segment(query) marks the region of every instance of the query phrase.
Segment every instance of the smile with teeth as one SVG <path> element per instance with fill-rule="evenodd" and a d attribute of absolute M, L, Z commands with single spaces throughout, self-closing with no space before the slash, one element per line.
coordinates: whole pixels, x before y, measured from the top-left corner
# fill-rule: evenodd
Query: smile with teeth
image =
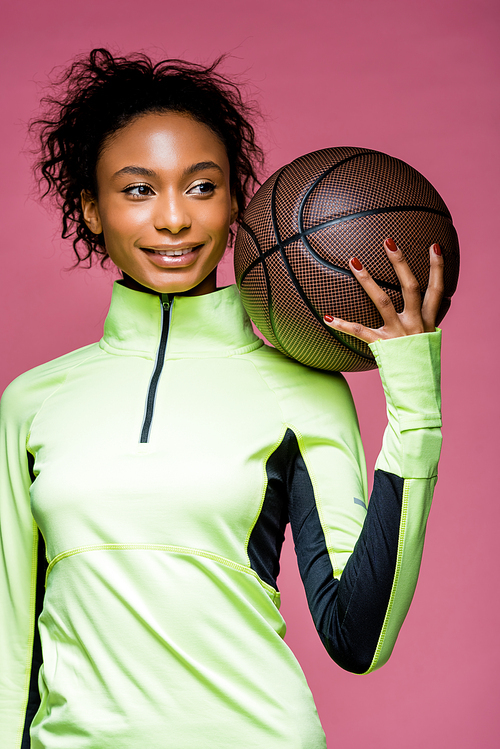
<path fill-rule="evenodd" d="M 152 253 L 161 255 L 166 256 L 180 256 L 188 254 L 199 248 L 199 246 L 189 248 L 177 250 L 154 250 L 148 249 L 147 251 Z"/>

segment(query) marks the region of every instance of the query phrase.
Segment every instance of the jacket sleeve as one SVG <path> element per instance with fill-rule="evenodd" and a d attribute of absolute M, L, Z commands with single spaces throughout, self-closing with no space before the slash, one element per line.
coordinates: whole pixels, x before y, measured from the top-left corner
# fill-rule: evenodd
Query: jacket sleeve
<path fill-rule="evenodd" d="M 37 586 L 38 529 L 31 514 L 29 493 L 31 482 L 30 462 L 26 447 L 30 419 L 19 416 L 23 412 L 23 388 L 15 380 L 5 392 L 0 405 L 0 595 L 1 601 L 0 634 L 0 744 L 3 749 L 15 749 L 29 747 L 28 729 L 36 707 L 31 698 L 38 700 L 36 684 L 37 668 L 34 663 L 34 651 L 39 651 L 38 638 L 35 633 Z"/>
<path fill-rule="evenodd" d="M 378 365 L 387 402 L 388 425 L 385 432 L 382 449 L 377 461 L 372 494 L 367 509 L 361 468 L 357 474 L 352 457 L 356 451 L 340 441 L 330 460 L 329 488 L 325 489 L 324 471 L 313 440 L 299 436 L 289 482 L 289 511 L 300 571 L 316 628 L 329 654 L 342 668 L 357 673 L 370 673 L 388 660 L 414 594 L 422 555 L 426 523 L 436 480 L 441 444 L 440 385 L 440 331 L 370 344 Z M 366 510 L 364 521 L 349 550 L 349 535 L 354 536 L 356 514 Z"/>

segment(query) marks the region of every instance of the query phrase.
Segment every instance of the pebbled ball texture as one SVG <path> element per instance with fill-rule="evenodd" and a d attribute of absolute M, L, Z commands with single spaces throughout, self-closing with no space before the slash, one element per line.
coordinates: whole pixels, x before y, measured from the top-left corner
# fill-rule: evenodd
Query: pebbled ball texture
<path fill-rule="evenodd" d="M 384 239 L 391 236 L 401 249 L 424 294 L 427 287 L 429 272 L 429 246 L 437 241 L 441 246 L 445 264 L 445 296 L 438 315 L 438 324 L 446 313 L 457 284 L 459 269 L 459 251 L 458 240 L 449 211 L 438 193 L 422 175 L 403 161 L 372 150 L 353 147 L 327 148 L 302 156 L 273 174 L 260 188 L 249 203 L 236 237 L 234 258 L 236 278 L 244 306 L 255 324 L 271 344 L 290 357 L 315 368 L 342 371 L 359 371 L 374 368 L 376 364 L 367 344 L 351 336 L 334 331 L 322 321 L 325 313 L 375 329 L 382 325 L 382 318 L 349 269 L 349 258 L 356 256 L 390 297 L 398 312 L 403 310 L 403 299 L 396 274 L 383 248 Z"/>

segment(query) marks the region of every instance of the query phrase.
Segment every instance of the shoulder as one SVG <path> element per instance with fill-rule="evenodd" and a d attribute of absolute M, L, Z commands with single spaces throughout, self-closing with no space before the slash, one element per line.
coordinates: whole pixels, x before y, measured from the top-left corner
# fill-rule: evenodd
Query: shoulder
<path fill-rule="evenodd" d="M 247 355 L 266 384 L 274 393 L 287 417 L 293 421 L 300 416 L 310 417 L 315 414 L 328 415 L 329 420 L 333 416 L 337 419 L 356 419 L 354 406 L 349 387 L 343 375 L 339 372 L 332 372 L 314 369 L 304 365 L 286 356 L 274 348 L 265 345 Z"/>
<path fill-rule="evenodd" d="M 98 344 L 94 343 L 76 350 L 28 370 L 17 377 L 7 386 L 1 398 L 0 409 L 2 419 L 14 419 L 19 422 L 32 418 L 46 398 L 63 382 L 69 371 L 80 364 L 98 353 Z"/>
<path fill-rule="evenodd" d="M 333 372 L 311 368 L 281 353 L 277 349 L 265 344 L 248 355 L 262 376 L 272 381 L 279 381 L 289 386 L 324 389 L 328 391 L 335 390 L 349 392 L 347 383 L 343 375 L 339 372 Z"/>

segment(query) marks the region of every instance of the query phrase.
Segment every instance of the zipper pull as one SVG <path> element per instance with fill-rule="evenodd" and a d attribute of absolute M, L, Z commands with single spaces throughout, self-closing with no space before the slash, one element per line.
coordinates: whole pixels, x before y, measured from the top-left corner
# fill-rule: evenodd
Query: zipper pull
<path fill-rule="evenodd" d="M 161 304 L 165 312 L 168 312 L 170 308 L 171 304 L 171 302 L 170 298 L 168 294 L 160 294 Z"/>

